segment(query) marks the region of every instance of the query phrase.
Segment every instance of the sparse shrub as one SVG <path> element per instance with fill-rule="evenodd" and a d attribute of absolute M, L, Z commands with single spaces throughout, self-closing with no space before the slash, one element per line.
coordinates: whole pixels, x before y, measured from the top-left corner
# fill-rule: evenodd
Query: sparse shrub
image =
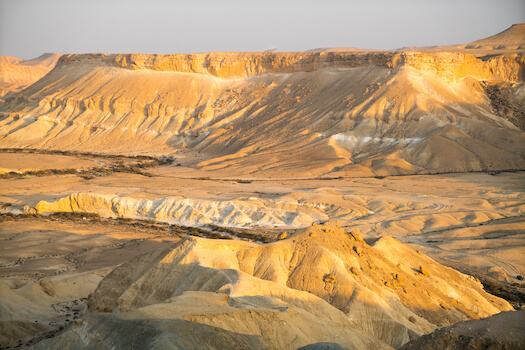
<path fill-rule="evenodd" d="M 23 177 L 23 174 L 16 172 L 12 171 L 7 173 L 1 174 L 0 173 L 0 178 L 3 179 L 7 179 L 18 178 Z"/>
<path fill-rule="evenodd" d="M 83 220 L 84 218 L 92 220 L 100 220 L 101 218 L 101 216 L 97 213 L 81 212 L 82 213 L 78 213 L 82 216 Z"/>
<path fill-rule="evenodd" d="M 4 213 L 0 214 L 0 222 L 7 221 L 9 221 L 16 220 L 17 216 L 12 213 Z"/>
<path fill-rule="evenodd" d="M 429 276 L 430 274 L 430 273 L 425 267 L 421 266 L 420 265 L 419 272 L 422 274 L 426 276 Z"/>
<path fill-rule="evenodd" d="M 394 274 L 394 278 L 400 283 L 404 282 L 405 280 L 403 276 L 399 274 L 395 273 L 397 274 Z"/>

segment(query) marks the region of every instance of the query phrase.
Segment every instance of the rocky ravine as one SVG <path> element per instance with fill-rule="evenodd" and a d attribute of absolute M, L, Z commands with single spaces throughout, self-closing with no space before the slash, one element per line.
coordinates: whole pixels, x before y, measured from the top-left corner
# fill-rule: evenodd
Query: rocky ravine
<path fill-rule="evenodd" d="M 396 348 L 436 328 L 472 318 L 486 317 L 504 310 L 512 310 L 507 302 L 484 292 L 481 284 L 472 278 L 445 267 L 389 237 L 382 237 L 369 245 L 362 240 L 359 232 L 346 233 L 338 226 L 310 226 L 284 240 L 265 245 L 236 241 L 220 241 L 197 238 L 186 238 L 171 247 L 142 255 L 116 269 L 101 282 L 87 302 L 92 314 L 55 338 L 41 342 L 36 348 L 70 348 L 121 347 L 131 342 L 150 348 L 173 346 L 196 348 L 215 340 L 232 348 L 254 347 L 278 349 L 293 349 L 317 342 L 334 342 L 349 348 L 370 349 Z"/>

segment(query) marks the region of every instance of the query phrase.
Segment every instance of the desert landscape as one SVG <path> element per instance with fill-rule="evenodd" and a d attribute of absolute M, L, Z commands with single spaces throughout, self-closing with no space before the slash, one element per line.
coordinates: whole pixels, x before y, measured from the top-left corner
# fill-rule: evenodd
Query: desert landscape
<path fill-rule="evenodd" d="M 323 48 L 302 52 L 216 52 L 197 54 L 46 54 L 29 61 L 2 55 L 0 64 L 0 348 L 65 349 L 430 349 L 525 349 L 525 28 L 525 24 L 516 24 L 497 35 L 462 45 L 414 47 L 388 51 L 347 48 Z"/>

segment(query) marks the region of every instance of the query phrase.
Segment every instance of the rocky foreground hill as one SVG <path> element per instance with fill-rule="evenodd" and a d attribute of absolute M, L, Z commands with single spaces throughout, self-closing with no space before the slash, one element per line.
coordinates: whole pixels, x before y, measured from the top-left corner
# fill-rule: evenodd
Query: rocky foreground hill
<path fill-rule="evenodd" d="M 117 268 L 103 280 L 87 302 L 92 313 L 61 335 L 38 344 L 37 349 L 82 348 L 124 348 L 132 345 L 143 348 L 160 348 L 173 347 L 189 349 L 214 348 L 251 348 L 292 349 L 329 340 L 349 349 L 389 349 L 398 347 L 437 328 L 473 318 L 486 317 L 512 308 L 507 302 L 485 292 L 481 284 L 473 278 L 441 265 L 390 237 L 383 237 L 367 245 L 357 230 L 349 233 L 336 226 L 315 226 L 298 231 L 284 240 L 264 245 L 241 241 L 220 241 L 193 237 L 184 239 L 170 247 L 142 255 Z"/>

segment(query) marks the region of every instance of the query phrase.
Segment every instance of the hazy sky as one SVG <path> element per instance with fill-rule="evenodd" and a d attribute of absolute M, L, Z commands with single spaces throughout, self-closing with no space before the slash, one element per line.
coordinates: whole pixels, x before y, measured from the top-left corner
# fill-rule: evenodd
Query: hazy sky
<path fill-rule="evenodd" d="M 380 49 L 391 49 L 407 46 L 422 46 L 465 43 L 498 33 L 515 23 L 525 22 L 525 0 L 286 0 L 144 0 L 0 0 L 0 55 L 7 55 L 28 59 L 36 57 L 45 52 L 70 53 L 102 52 L 109 53 L 184 53 L 214 51 L 262 51 L 275 48 L 279 51 L 299 51 L 322 47 L 354 47 Z"/>

